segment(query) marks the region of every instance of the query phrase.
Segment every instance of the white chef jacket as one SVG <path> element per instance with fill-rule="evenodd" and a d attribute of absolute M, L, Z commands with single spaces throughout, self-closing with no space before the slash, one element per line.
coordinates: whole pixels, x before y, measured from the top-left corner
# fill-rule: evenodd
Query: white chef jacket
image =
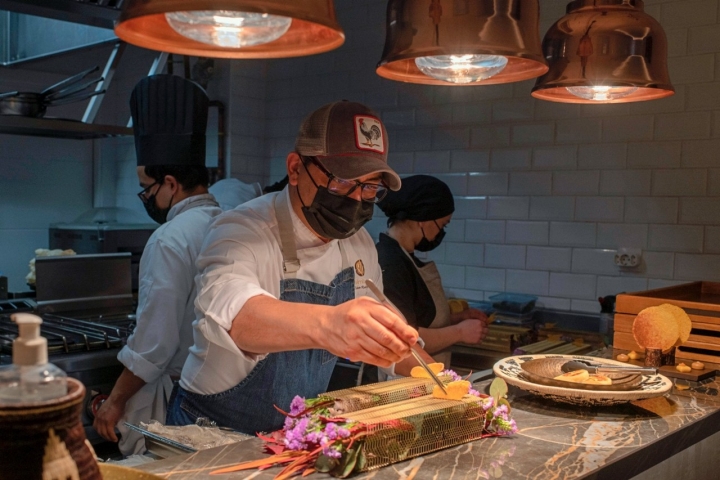
<path fill-rule="evenodd" d="M 248 354 L 239 349 L 229 335 L 232 322 L 247 300 L 258 295 L 266 295 L 277 299 L 280 295 L 280 283 L 283 278 L 282 257 L 277 220 L 273 206 L 275 195 L 283 195 L 290 206 L 288 187 L 282 191 L 261 196 L 222 214 L 213 220 L 197 261 L 198 273 L 196 280 L 198 295 L 195 303 L 197 320 L 193 323 L 194 342 L 182 372 L 180 384 L 184 389 L 201 394 L 216 394 L 236 386 L 265 355 Z M 347 239 L 324 242 L 305 226 L 289 206 L 300 266 L 296 278 L 328 285 L 342 269 L 342 259 L 339 247 L 341 241 L 349 264 L 355 268 L 355 297 L 372 296 L 365 283 L 365 279 L 369 278 L 382 288 L 382 277 L 373 240 L 364 227 Z M 287 315 L 293 315 L 290 308 Z"/>
<path fill-rule="evenodd" d="M 172 388 L 171 376 L 179 376 L 193 340 L 191 325 L 195 318 L 194 312 L 196 260 L 210 221 L 222 211 L 211 194 L 203 194 L 186 198 L 172 207 L 168 213 L 167 222 L 159 227 L 151 236 L 146 245 L 139 266 L 139 291 L 136 328 L 118 355 L 119 361 L 134 374 L 146 382 L 145 386 L 128 401 L 124 417 L 117 426 L 123 436 L 119 446 L 122 453 L 128 455 L 141 452 L 145 447 L 141 436 L 129 431 L 123 424 L 123 420 L 136 424 L 154 419 L 164 423 L 166 407 Z"/>

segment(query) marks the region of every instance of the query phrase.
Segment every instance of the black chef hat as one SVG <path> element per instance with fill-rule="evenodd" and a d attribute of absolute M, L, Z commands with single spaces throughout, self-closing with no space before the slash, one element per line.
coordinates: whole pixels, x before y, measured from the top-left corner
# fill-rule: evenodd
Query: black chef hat
<path fill-rule="evenodd" d="M 178 76 L 164 74 L 145 77 L 135 86 L 130 99 L 130 106 L 132 117 L 138 166 L 163 165 L 205 165 L 205 134 L 207 125 L 209 100 L 204 90 L 195 83 Z"/>
<path fill-rule="evenodd" d="M 454 199 L 448 186 L 440 180 L 434 177 L 426 175 L 416 175 L 402 179 L 402 187 L 397 191 L 389 191 L 384 199 L 377 204 L 385 214 L 392 220 L 403 220 L 426 221 L 435 220 L 454 213 Z"/>

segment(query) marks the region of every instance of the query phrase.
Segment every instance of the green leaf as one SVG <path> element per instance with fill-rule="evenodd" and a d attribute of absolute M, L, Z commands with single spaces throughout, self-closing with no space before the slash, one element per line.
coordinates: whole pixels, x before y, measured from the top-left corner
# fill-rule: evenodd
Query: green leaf
<path fill-rule="evenodd" d="M 331 471 L 338 466 L 339 463 L 337 459 L 331 458 L 324 455 L 320 454 L 317 459 L 315 463 L 315 467 L 318 472 L 327 473 Z"/>
<path fill-rule="evenodd" d="M 506 382 L 502 378 L 496 377 L 493 381 L 490 386 L 490 395 L 496 399 L 497 401 L 507 395 L 508 389 Z"/>
<path fill-rule="evenodd" d="M 365 469 L 367 465 L 367 459 L 365 455 L 364 449 L 362 445 L 361 444 L 358 448 L 358 453 L 356 465 L 356 470 L 361 471 Z"/>
<path fill-rule="evenodd" d="M 353 471 L 356 465 L 358 456 L 358 448 L 352 448 L 347 450 L 346 450 L 341 459 L 340 464 L 330 473 L 333 475 L 340 478 L 345 478 L 349 476 Z"/>

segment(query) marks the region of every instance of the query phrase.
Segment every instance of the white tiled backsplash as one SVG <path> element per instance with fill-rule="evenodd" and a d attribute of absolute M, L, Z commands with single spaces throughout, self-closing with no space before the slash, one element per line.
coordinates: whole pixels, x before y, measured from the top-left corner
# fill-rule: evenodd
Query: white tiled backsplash
<path fill-rule="evenodd" d="M 484 299 L 500 290 L 538 294 L 542 306 L 598 312 L 597 296 L 664 286 L 696 279 L 720 281 L 720 31 L 718 0 L 645 0 L 646 10 L 664 25 L 670 45 L 670 73 L 677 95 L 660 101 L 615 105 L 569 105 L 533 100 L 530 94 L 534 81 L 483 87 L 429 87 L 392 82 L 377 77 L 374 72 L 384 41 L 385 0 L 358 0 L 337 3 L 339 21 L 348 35 L 344 47 L 317 57 L 267 62 L 265 110 L 266 133 L 263 166 L 268 182 L 282 177 L 286 152 L 291 149 L 300 120 L 317 106 L 339 98 L 364 102 L 380 113 L 389 131 L 390 163 L 402 175 L 420 173 L 436 175 L 448 183 L 456 197 L 456 210 L 443 245 L 429 256 L 438 263 L 448 293 L 473 299 Z M 638 269 L 621 270 L 612 263 L 616 248 L 641 248 L 644 260 Z M 541 1 L 541 35 L 564 11 L 566 0 Z M 375 236 L 385 228 L 384 217 L 372 221 L 368 230 Z M 317 80 L 327 74 L 334 78 L 319 92 Z"/>

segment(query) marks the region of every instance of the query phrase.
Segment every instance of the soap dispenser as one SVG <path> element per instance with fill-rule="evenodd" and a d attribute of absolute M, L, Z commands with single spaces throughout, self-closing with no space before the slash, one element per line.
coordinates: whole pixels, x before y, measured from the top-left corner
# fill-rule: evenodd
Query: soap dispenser
<path fill-rule="evenodd" d="M 40 335 L 41 318 L 35 315 L 26 313 L 11 314 L 11 319 L 18 325 L 19 334 L 13 342 L 12 355 L 13 364 L 0 368 L 0 404 L 28 403 L 45 401 L 62 397 L 67 394 L 67 376 L 65 372 L 53 364 L 48 362 L 47 339 Z"/>

